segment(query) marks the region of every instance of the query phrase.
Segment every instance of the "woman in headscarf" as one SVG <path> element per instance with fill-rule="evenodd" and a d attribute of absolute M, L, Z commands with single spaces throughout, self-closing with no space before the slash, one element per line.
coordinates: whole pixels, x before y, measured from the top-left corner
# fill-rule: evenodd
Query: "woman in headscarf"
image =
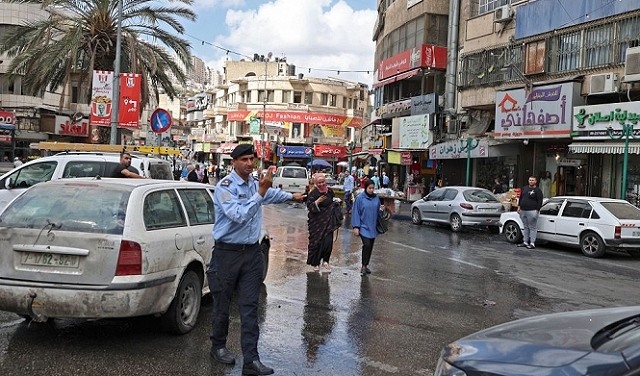
<path fill-rule="evenodd" d="M 354 235 L 360 237 L 362 242 L 362 260 L 361 275 L 372 273 L 368 267 L 370 260 L 375 239 L 378 233 L 376 227 L 378 217 L 382 217 L 384 212 L 385 207 L 381 203 L 380 199 L 374 192 L 374 182 L 368 179 L 364 184 L 364 191 L 357 196 L 353 207 L 351 219 Z"/>
<path fill-rule="evenodd" d="M 325 271 L 330 272 L 331 268 L 329 262 L 332 251 L 333 243 L 333 234 L 335 229 L 335 225 L 332 220 L 332 213 L 334 205 L 333 199 L 335 196 L 333 190 L 328 187 L 326 183 L 326 176 L 322 173 L 316 173 L 313 178 L 314 182 L 314 189 L 310 191 L 307 199 L 309 242 L 307 264 L 313 266 L 315 271 L 319 271 L 321 262 Z"/>

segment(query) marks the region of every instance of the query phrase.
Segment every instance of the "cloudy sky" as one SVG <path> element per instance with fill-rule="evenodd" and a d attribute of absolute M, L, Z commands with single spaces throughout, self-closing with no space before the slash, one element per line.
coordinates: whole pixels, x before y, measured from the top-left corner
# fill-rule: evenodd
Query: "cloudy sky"
<path fill-rule="evenodd" d="M 194 7 L 199 19 L 194 23 L 184 21 L 187 37 L 193 46 L 194 54 L 202 59 L 212 68 L 222 71 L 222 63 L 227 56 L 226 50 L 230 50 L 229 59 L 238 60 L 245 58 L 234 53 L 252 57 L 254 53 L 266 55 L 271 51 L 274 57 L 286 56 L 288 63 L 296 65 L 296 72 L 315 77 L 334 77 L 361 82 L 371 85 L 373 81 L 373 65 L 375 45 L 371 38 L 376 15 L 376 0 L 195 0 Z M 369 73 L 348 73 L 344 71 L 368 71 Z"/>

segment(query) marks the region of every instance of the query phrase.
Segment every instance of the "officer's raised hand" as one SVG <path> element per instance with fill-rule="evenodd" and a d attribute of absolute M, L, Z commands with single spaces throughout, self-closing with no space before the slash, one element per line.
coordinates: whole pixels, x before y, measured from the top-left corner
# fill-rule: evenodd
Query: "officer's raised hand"
<path fill-rule="evenodd" d="M 271 171 L 266 172 L 268 173 L 262 175 L 259 181 L 259 185 L 258 192 L 261 196 L 265 196 L 269 188 L 272 188 L 272 182 L 273 184 Z"/>

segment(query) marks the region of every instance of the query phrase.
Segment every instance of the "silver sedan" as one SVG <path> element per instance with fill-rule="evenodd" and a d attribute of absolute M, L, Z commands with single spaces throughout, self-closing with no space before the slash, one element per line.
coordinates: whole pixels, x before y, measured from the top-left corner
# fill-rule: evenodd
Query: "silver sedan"
<path fill-rule="evenodd" d="M 459 231 L 466 226 L 488 226 L 490 230 L 497 233 L 499 229 L 500 215 L 504 211 L 504 207 L 490 191 L 481 188 L 462 186 L 451 186 L 437 189 L 421 199 L 413 203 L 411 207 L 411 216 L 413 224 L 419 224 L 426 222 L 449 224 L 453 231 Z"/>

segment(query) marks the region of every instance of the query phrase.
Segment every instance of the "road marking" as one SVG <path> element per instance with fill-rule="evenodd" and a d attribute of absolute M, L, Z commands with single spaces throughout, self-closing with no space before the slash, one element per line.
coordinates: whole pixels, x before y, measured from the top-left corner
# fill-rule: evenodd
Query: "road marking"
<path fill-rule="evenodd" d="M 487 269 L 486 267 L 468 262 L 457 259 L 451 258 L 446 258 L 449 260 L 460 263 L 470 266 L 482 269 Z"/>
<path fill-rule="evenodd" d="M 415 247 L 409 246 L 405 244 L 389 241 L 385 241 L 385 242 L 399 246 L 417 251 L 424 253 L 433 253 L 430 251 L 426 250 Z"/>
<path fill-rule="evenodd" d="M 541 282 L 518 276 L 516 276 L 517 279 L 536 285 L 544 286 L 545 287 L 554 289 L 568 293 L 572 294 L 576 294 L 576 292 L 571 290 L 566 289 L 553 285 Z"/>

